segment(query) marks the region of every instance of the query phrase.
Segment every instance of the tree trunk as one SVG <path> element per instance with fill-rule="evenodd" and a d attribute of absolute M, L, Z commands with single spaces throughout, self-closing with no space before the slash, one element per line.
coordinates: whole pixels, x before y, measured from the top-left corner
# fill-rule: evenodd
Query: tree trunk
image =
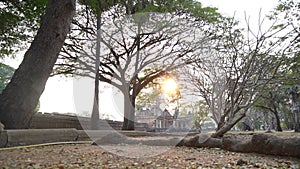
<path fill-rule="evenodd" d="M 97 94 L 96 93 L 96 92 L 100 92 L 98 90 L 100 89 L 96 89 L 97 88 L 96 85 L 97 82 L 95 82 L 95 91 L 94 101 L 93 106 L 91 118 L 91 130 L 98 130 L 99 128 L 99 97 L 95 95 L 99 95 Z M 98 85 L 99 87 L 99 84 Z"/>
<path fill-rule="evenodd" d="M 69 32 L 72 19 L 75 12 L 75 0 L 49 0 L 47 9 L 41 25 L 30 47 L 25 54 L 22 62 L 19 67 L 15 72 L 10 82 L 0 96 L 0 121 L 4 124 L 6 129 L 28 128 L 30 124 L 30 120 L 38 103 L 40 96 L 44 90 L 47 81 L 53 68 L 68 32 Z"/>
<path fill-rule="evenodd" d="M 211 137 L 216 138 L 224 137 L 222 136 L 227 132 L 237 123 L 243 118 L 245 117 L 245 113 L 241 113 L 243 114 L 239 114 L 241 115 L 235 119 L 233 119 L 228 123 L 224 125 L 223 126 L 223 127 L 218 130 L 214 133 L 213 133 Z"/>
<path fill-rule="evenodd" d="M 292 113 L 288 113 L 287 117 L 288 115 L 286 123 L 288 129 L 290 130 L 294 130 L 294 126 L 295 120 L 293 113 L 291 112 Z"/>
<path fill-rule="evenodd" d="M 101 33 L 101 14 L 100 12 L 97 16 L 97 40 L 96 45 L 95 68 L 95 76 L 94 96 L 94 100 L 92 113 L 91 118 L 91 128 L 92 130 L 96 130 L 99 129 L 99 82 L 100 76 L 99 72 L 100 60 L 100 51 Z"/>
<path fill-rule="evenodd" d="M 283 131 L 281 127 L 279 115 L 278 110 L 277 112 L 279 104 L 276 104 L 276 101 L 274 97 L 270 91 L 270 97 L 271 95 L 270 105 L 271 105 L 273 109 L 271 109 L 271 112 L 274 114 L 276 122 L 276 131 L 282 132 Z"/>
<path fill-rule="evenodd" d="M 136 73 L 133 79 L 133 83 L 132 94 L 130 94 L 130 89 L 129 91 L 125 91 L 126 94 L 124 94 L 124 120 L 122 130 L 134 130 L 135 116 L 135 100 L 138 93 L 137 92 L 137 86 L 136 82 L 138 78 L 138 76 Z M 137 49 L 135 67 L 135 72 L 137 72 L 139 59 L 140 55 L 140 40 L 141 22 L 140 17 L 139 15 L 137 22 L 138 20 L 137 45 Z"/>
<path fill-rule="evenodd" d="M 300 94 L 297 93 L 297 89 L 299 88 L 295 87 L 291 93 L 292 97 L 292 108 L 294 115 L 295 118 L 294 125 L 295 132 L 300 132 L 300 112 L 299 99 L 298 101 Z"/>
<path fill-rule="evenodd" d="M 135 97 L 133 97 L 128 94 L 127 97 L 124 93 L 125 97 L 124 95 L 124 120 L 122 128 L 122 130 L 134 130 L 135 116 Z"/>
<path fill-rule="evenodd" d="M 276 131 L 282 132 L 283 131 L 280 123 L 280 119 L 277 111 L 276 109 L 273 113 L 275 115 L 276 123 Z"/>
<path fill-rule="evenodd" d="M 217 127 L 216 131 L 220 130 L 225 124 L 225 117 L 226 117 L 224 114 L 222 117 L 221 115 L 219 122 L 217 123 Z"/>

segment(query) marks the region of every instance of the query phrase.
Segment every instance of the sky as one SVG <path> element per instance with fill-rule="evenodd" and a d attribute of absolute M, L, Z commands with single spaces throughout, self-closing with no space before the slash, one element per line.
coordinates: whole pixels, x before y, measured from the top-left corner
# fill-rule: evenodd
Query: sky
<path fill-rule="evenodd" d="M 92 82 L 87 80 L 82 81 L 78 81 L 72 78 L 64 78 L 56 76 L 57 77 L 52 77 L 48 80 L 44 91 L 40 99 L 40 112 L 45 112 L 74 113 L 84 115 L 90 115 L 86 112 L 91 111 L 92 102 L 91 98 L 93 89 Z M 250 16 L 251 22 L 251 26 L 255 27 L 258 22 L 259 11 L 262 10 L 262 16 L 264 16 L 270 11 L 276 7 L 277 0 L 199 0 L 205 6 L 217 7 L 220 13 L 229 16 L 235 16 L 235 18 L 240 20 L 241 25 L 245 26 L 245 20 L 244 22 L 245 12 L 246 12 L 247 17 Z M 112 95 L 121 95 L 113 89 L 102 83 L 101 84 L 101 91 L 99 100 L 100 104 L 100 117 L 104 118 L 108 118 L 116 120 L 122 120 L 122 111 L 121 111 L 123 104 L 121 100 L 112 100 Z M 20 56 L 18 60 L 7 59 L 3 62 L 17 68 L 21 60 Z M 85 87 L 88 90 L 80 90 Z M 103 115 L 105 114 L 111 114 L 109 115 Z M 122 97 L 119 96 L 115 98 Z"/>
<path fill-rule="evenodd" d="M 237 17 L 242 18 L 244 17 L 244 12 L 256 18 L 261 8 L 263 12 L 267 12 L 271 10 L 276 7 L 277 1 L 278 0 L 200 0 L 201 3 L 205 6 L 217 7 L 222 14 L 225 14 L 232 17 L 235 12 Z"/>

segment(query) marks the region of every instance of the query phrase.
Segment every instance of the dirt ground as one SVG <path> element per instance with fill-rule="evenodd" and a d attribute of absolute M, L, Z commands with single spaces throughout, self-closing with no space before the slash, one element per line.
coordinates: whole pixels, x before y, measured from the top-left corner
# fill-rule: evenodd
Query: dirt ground
<path fill-rule="evenodd" d="M 102 169 L 111 168 L 172 168 L 176 169 L 189 168 L 195 168 L 199 169 L 210 168 L 246 168 L 244 169 L 253 168 L 291 168 L 296 169 L 300 168 L 300 159 L 295 158 L 254 154 L 246 154 L 230 152 L 218 149 L 193 148 L 181 147 L 165 147 L 138 145 L 129 145 L 123 144 L 115 145 L 97 146 L 86 143 L 84 144 L 65 144 L 9 149 L 0 150 L 0 168 L 51 168 L 55 169 L 76 168 L 104 168 Z"/>

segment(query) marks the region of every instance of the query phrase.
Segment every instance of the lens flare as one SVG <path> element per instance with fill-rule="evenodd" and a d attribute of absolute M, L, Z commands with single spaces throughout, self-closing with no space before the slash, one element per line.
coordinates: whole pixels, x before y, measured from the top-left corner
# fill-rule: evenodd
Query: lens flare
<path fill-rule="evenodd" d="M 162 84 L 162 91 L 167 94 L 169 95 L 173 95 L 176 94 L 177 90 L 178 90 L 178 86 L 174 79 L 170 78 L 169 78 L 165 80 L 164 80 Z"/>

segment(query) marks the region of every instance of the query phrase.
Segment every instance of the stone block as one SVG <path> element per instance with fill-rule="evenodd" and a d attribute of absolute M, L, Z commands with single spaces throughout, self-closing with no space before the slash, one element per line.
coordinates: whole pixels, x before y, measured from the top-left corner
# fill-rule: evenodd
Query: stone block
<path fill-rule="evenodd" d="M 0 148 L 6 147 L 8 139 L 7 132 L 5 131 L 0 131 Z"/>
<path fill-rule="evenodd" d="M 77 130 L 77 135 L 78 133 L 77 140 L 78 141 L 91 141 L 92 140 L 88 134 L 83 130 Z"/>
<path fill-rule="evenodd" d="M 47 143 L 55 142 L 74 141 L 76 140 L 78 135 L 76 129 L 24 129 L 20 130 L 7 130 L 7 145 L 8 147 L 15 146 L 29 145 Z"/>

